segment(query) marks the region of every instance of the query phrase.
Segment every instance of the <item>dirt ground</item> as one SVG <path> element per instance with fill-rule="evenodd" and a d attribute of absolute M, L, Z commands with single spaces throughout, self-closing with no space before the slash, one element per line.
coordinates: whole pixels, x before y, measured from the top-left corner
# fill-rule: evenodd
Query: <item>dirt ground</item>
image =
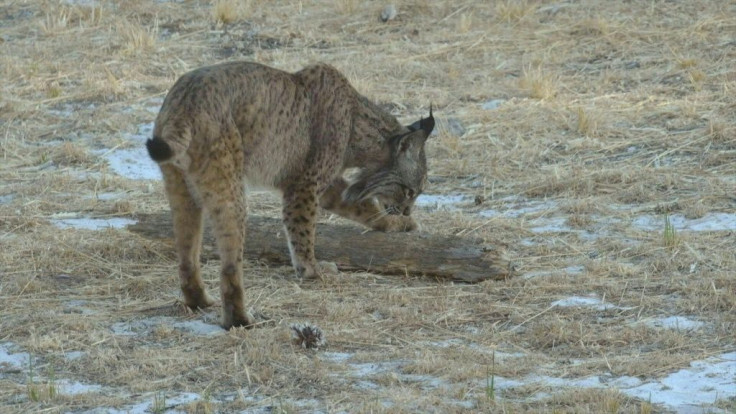
<path fill-rule="evenodd" d="M 0 10 L 0 413 L 86 413 L 499 412 L 702 413 L 736 412 L 736 3 L 726 1 L 449 1 L 410 0 L 394 2 L 397 15 L 384 23 L 380 17 L 386 3 L 371 1 L 209 1 L 4 0 Z M 512 279 L 467 285 L 410 277 L 345 272 L 318 282 L 297 282 L 291 268 L 246 262 L 247 305 L 264 321 L 257 329 L 224 331 L 218 326 L 220 307 L 194 314 L 182 306 L 172 242 L 148 239 L 124 229 L 141 214 L 168 211 L 159 176 L 142 147 L 166 92 L 179 75 L 199 66 L 231 60 L 252 60 L 290 71 L 321 60 L 341 69 L 357 89 L 409 124 L 434 108 L 439 130 L 428 142 L 430 184 L 415 213 L 425 232 L 478 238 L 503 250 L 519 271 Z M 296 322 L 322 328 L 327 344 L 315 350 L 292 344 L 289 326 Z M 278 217 L 281 202 L 274 194 L 258 192 L 249 195 L 250 213 Z M 218 296 L 218 261 L 202 265 L 208 289 Z M 323 213 L 322 222 L 339 220 Z"/>

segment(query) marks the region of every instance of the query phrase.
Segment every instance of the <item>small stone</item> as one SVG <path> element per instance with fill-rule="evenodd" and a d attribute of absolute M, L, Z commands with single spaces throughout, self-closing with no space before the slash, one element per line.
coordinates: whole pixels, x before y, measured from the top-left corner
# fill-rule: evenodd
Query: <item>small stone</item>
<path fill-rule="evenodd" d="M 388 22 L 389 20 L 393 20 L 397 15 L 397 11 L 395 6 L 392 4 L 388 4 L 390 5 L 385 6 L 382 11 L 381 14 L 381 20 L 384 22 Z"/>

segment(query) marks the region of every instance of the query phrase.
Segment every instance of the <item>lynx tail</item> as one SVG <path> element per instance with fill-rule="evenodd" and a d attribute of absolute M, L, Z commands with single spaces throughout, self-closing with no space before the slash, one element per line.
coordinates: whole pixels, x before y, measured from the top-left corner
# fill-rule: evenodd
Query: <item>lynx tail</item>
<path fill-rule="evenodd" d="M 174 155 L 171 146 L 160 137 L 154 136 L 153 139 L 147 140 L 146 145 L 149 154 L 152 159 L 157 162 L 161 162 L 165 161 L 169 159 Z"/>

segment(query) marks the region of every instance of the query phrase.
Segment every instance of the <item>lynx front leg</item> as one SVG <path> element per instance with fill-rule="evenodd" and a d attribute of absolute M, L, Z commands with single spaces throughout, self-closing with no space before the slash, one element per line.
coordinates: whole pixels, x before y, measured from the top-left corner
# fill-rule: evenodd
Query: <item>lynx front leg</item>
<path fill-rule="evenodd" d="M 342 199 L 342 194 L 347 186 L 344 180 L 340 179 L 334 182 L 325 192 L 320 199 L 320 206 L 325 209 L 341 216 L 360 223 L 377 231 L 392 232 L 401 232 L 412 231 L 418 228 L 418 225 L 411 216 L 403 215 L 388 214 L 376 200 L 371 199 L 362 201 L 355 204 L 347 203 Z"/>
<path fill-rule="evenodd" d="M 316 184 L 299 188 L 291 188 L 284 192 L 283 203 L 283 220 L 287 236 L 292 263 L 299 278 L 316 278 L 320 276 L 320 271 L 314 255 L 315 234 L 316 230 L 317 195 Z"/>
<path fill-rule="evenodd" d="M 213 304 L 213 300 L 206 291 L 201 276 L 199 258 L 202 239 L 202 208 L 197 205 L 188 188 L 182 173 L 174 165 L 161 165 L 161 169 L 164 180 L 166 193 L 169 201 L 173 218 L 173 226 L 177 253 L 179 260 L 179 275 L 185 304 L 192 309 L 205 308 Z"/>

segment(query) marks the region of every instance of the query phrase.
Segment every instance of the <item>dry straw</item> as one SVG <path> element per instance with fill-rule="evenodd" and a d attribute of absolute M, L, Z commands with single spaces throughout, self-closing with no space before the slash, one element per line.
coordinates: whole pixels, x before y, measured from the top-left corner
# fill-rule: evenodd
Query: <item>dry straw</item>
<path fill-rule="evenodd" d="M 568 378 L 631 376 L 654 381 L 704 358 L 733 350 L 736 312 L 736 239 L 727 231 L 695 232 L 672 225 L 734 210 L 733 194 L 736 160 L 734 104 L 733 19 L 721 2 L 671 2 L 664 8 L 653 2 L 409 1 L 398 4 L 400 20 L 380 22 L 381 3 L 351 1 L 275 2 L 28 1 L 7 3 L 0 14 L 0 259 L 0 346 L 10 343 L 33 356 L 33 380 L 28 367 L 0 369 L 0 412 L 74 412 L 146 402 L 154 411 L 177 404 L 175 396 L 190 391 L 202 399 L 177 406 L 185 412 L 219 412 L 247 410 L 385 412 L 660 412 L 663 408 L 610 389 L 573 389 L 527 380 L 542 375 Z M 255 329 L 197 335 L 184 328 L 215 323 L 220 309 L 191 314 L 181 303 L 172 241 L 145 239 L 121 228 L 96 231 L 57 228 L 52 220 L 66 217 L 127 218 L 168 209 L 160 182 L 132 180 L 116 175 L 102 154 L 138 146 L 127 137 L 155 118 L 156 108 L 177 77 L 197 66 L 244 58 L 292 71 L 321 60 L 345 72 L 357 88 L 408 123 L 426 114 L 430 102 L 441 127 L 428 143 L 431 194 L 468 196 L 452 208 L 421 207 L 415 213 L 426 232 L 480 238 L 515 259 L 520 278 L 460 286 L 424 278 L 392 277 L 366 273 L 345 273 L 298 284 L 291 268 L 246 262 L 247 304 L 264 321 Z M 308 351 L 311 333 L 292 345 L 290 325 L 307 319 L 329 335 L 329 343 Z M 280 199 L 267 192 L 249 195 L 250 214 L 280 216 Z M 674 314 L 705 323 L 695 331 L 657 328 L 645 322 Z M 595 297 L 612 307 L 557 307 L 550 304 L 569 296 Z M 62 386 L 65 379 L 104 386 L 104 392 L 73 395 Z M 218 297 L 218 260 L 202 264 L 205 284 Z M 734 401 L 719 396 L 718 408 L 734 411 Z M 545 223 L 557 226 L 557 231 L 539 231 Z"/>

